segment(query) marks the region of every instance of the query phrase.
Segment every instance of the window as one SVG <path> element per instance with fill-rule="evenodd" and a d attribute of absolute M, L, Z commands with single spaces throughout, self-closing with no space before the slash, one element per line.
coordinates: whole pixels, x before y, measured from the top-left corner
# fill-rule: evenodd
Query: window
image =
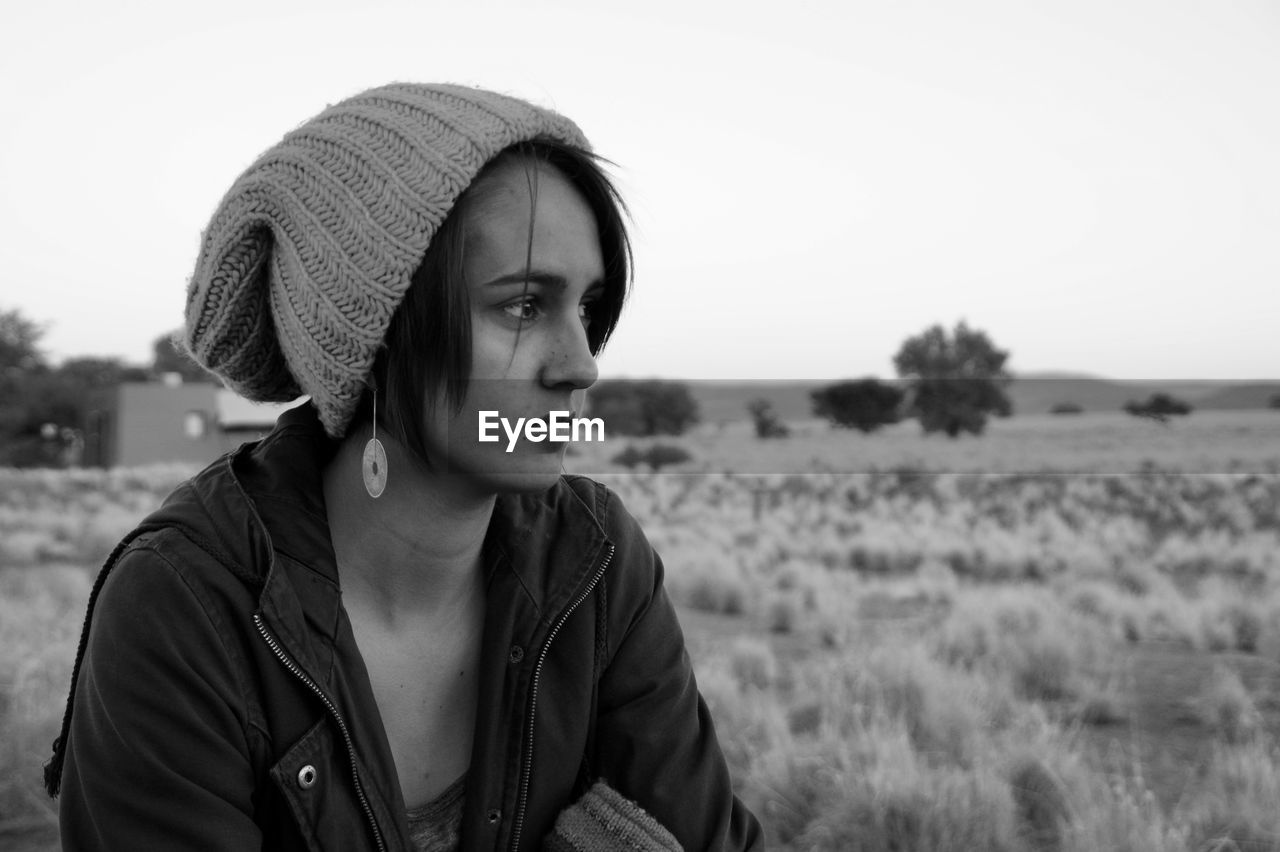
<path fill-rule="evenodd" d="M 191 410 L 185 413 L 183 420 L 183 428 L 185 436 L 192 440 L 198 440 L 202 439 L 206 436 L 208 428 L 208 417 L 206 413 L 198 410 Z"/>

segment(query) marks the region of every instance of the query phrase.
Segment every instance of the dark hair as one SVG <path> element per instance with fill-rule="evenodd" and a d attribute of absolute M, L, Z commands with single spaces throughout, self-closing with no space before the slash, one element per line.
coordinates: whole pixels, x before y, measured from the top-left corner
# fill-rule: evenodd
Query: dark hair
<path fill-rule="evenodd" d="M 593 310 L 587 338 L 592 355 L 599 355 L 616 326 L 631 283 L 632 253 L 625 225 L 626 206 L 616 188 L 601 166 L 603 159 L 584 149 L 547 137 L 538 137 L 506 148 L 489 162 L 460 196 L 434 236 L 393 318 L 373 369 L 373 386 L 362 400 L 354 422 L 366 422 L 371 417 L 372 393 L 378 394 L 378 424 L 426 462 L 424 425 L 427 395 L 437 399 L 441 392 L 456 414 L 460 411 L 468 389 L 472 349 L 469 293 L 464 271 L 466 217 L 475 202 L 475 187 L 500 164 L 518 158 L 531 166 L 548 165 L 558 170 L 580 194 L 595 218 L 604 267 L 603 290 Z M 532 220 L 529 238 L 532 246 Z"/>

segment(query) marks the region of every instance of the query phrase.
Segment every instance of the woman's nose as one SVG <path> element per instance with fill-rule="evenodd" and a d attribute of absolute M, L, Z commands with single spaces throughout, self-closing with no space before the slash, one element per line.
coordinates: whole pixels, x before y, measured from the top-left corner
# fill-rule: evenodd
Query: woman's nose
<path fill-rule="evenodd" d="M 568 386 L 575 389 L 585 389 L 594 384 L 598 377 L 598 368 L 595 356 L 591 352 L 586 328 L 576 317 L 563 324 L 561 333 L 555 337 L 542 372 L 542 382 L 549 387 Z"/>

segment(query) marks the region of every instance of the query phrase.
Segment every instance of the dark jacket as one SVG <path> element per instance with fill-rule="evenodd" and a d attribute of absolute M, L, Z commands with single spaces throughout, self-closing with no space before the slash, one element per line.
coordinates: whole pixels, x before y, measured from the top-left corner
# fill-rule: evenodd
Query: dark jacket
<path fill-rule="evenodd" d="M 221 459 L 175 491 L 111 556 L 92 594 L 62 743 L 50 766 L 51 792 L 61 778 L 61 829 L 65 849 L 408 849 L 405 810 L 392 757 L 363 662 L 344 611 L 323 501 L 320 473 L 334 450 L 308 405 L 285 414 L 272 434 Z M 727 768 L 696 685 L 675 614 L 662 585 L 663 567 L 634 520 L 607 488 L 585 478 L 566 476 L 544 495 L 499 498 L 486 540 L 487 594 L 479 701 L 463 825 L 464 849 L 535 849 L 560 812 L 596 779 L 602 779 L 665 825 L 687 849 L 759 848 L 760 826 L 732 793 Z"/>

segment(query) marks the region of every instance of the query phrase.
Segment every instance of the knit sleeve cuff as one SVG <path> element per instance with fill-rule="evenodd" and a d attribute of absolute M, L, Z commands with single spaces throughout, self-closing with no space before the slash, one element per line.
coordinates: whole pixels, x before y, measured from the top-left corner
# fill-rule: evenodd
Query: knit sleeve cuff
<path fill-rule="evenodd" d="M 682 848 L 672 834 L 641 808 L 601 781 L 597 781 L 578 801 L 560 813 L 552 831 L 543 841 L 542 852 L 588 852 L 623 849 L 645 852 L 682 852 Z"/>

